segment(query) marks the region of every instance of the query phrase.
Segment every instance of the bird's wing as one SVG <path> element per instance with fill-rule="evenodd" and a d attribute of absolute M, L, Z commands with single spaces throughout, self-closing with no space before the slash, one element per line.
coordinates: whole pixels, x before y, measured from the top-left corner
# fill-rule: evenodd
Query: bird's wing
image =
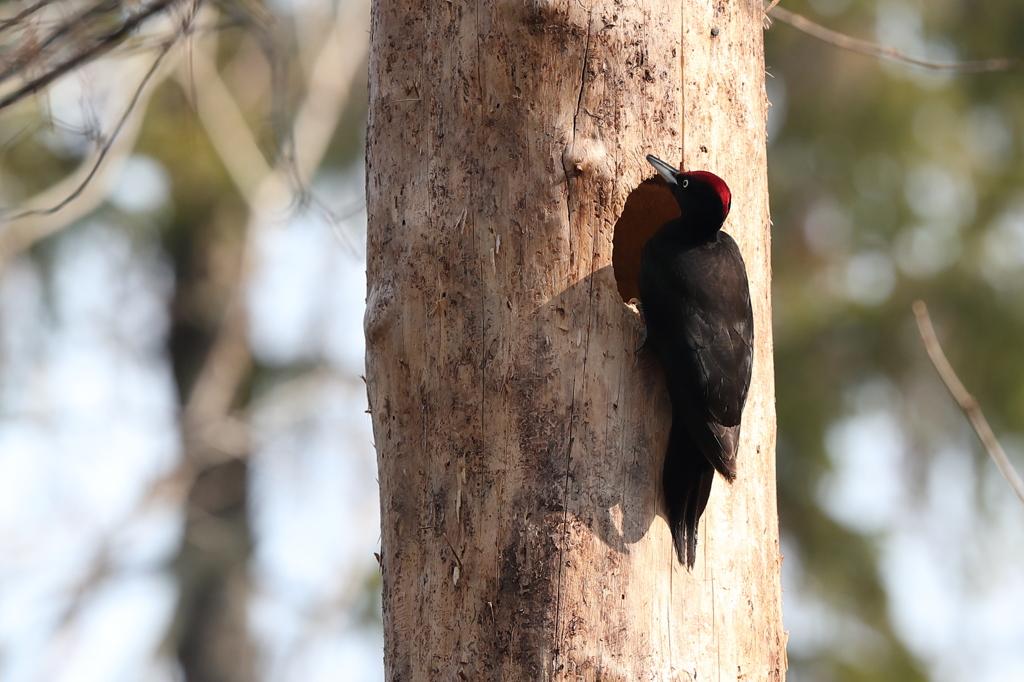
<path fill-rule="evenodd" d="M 741 416 L 749 385 L 752 353 L 752 335 L 740 325 L 734 325 L 717 317 L 712 322 L 700 315 L 700 310 L 692 310 L 687 319 L 686 349 L 681 353 L 687 379 L 683 385 L 689 389 L 686 396 L 674 396 L 673 400 L 687 404 L 682 412 L 691 433 L 708 459 L 723 476 L 730 479 L 735 476 L 735 462 L 739 441 Z"/>
<path fill-rule="evenodd" d="M 747 396 L 751 375 L 753 351 L 753 321 L 745 271 L 736 243 L 724 234 L 722 248 L 696 268 L 691 265 L 678 271 L 698 274 L 680 279 L 680 293 L 673 306 L 672 335 L 675 340 L 674 358 L 664 363 L 667 372 L 674 375 L 671 384 L 677 387 L 673 399 L 686 403 L 684 414 L 691 432 L 714 467 L 729 479 L 734 475 L 742 412 Z"/>
<path fill-rule="evenodd" d="M 687 355 L 692 362 L 691 375 L 696 380 L 697 396 L 706 408 L 709 417 L 722 426 L 734 426 L 739 424 L 748 391 L 752 365 L 753 330 L 749 315 L 749 299 L 732 301 L 732 306 L 713 305 L 713 310 L 703 309 L 699 304 L 687 306 L 683 318 L 687 346 L 691 352 Z"/>

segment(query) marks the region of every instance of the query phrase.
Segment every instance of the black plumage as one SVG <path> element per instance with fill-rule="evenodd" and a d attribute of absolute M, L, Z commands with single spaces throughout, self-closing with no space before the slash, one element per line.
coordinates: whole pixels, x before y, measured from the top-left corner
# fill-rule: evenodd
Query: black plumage
<path fill-rule="evenodd" d="M 731 207 L 731 194 L 724 180 L 706 171 L 680 172 L 653 156 L 646 157 L 667 182 L 680 207 L 681 216 L 666 223 L 644 246 L 638 277 L 638 285 L 647 332 L 645 345 L 650 346 L 664 369 L 672 406 L 672 425 L 663 472 L 663 487 L 673 541 L 679 561 L 691 568 L 694 564 L 698 523 L 707 503 L 716 470 L 731 482 L 735 477 L 741 418 L 751 378 L 753 339 L 753 319 L 745 266 L 736 242 L 721 229 Z"/>

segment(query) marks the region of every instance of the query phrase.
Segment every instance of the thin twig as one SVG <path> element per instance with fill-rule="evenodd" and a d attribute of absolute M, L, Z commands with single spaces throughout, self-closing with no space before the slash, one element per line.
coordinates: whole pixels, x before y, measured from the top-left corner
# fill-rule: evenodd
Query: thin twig
<path fill-rule="evenodd" d="M 913 303 L 913 309 L 919 330 L 926 349 L 932 362 L 950 393 L 970 421 L 977 435 L 1003 475 L 1020 499 L 1024 503 L 1024 483 L 1002 448 L 984 416 L 976 399 L 965 388 L 948 361 L 938 341 L 925 304 L 920 300 Z"/>
<path fill-rule="evenodd" d="M 105 0 L 89 7 L 79 14 L 70 18 L 59 26 L 41 41 L 32 43 L 11 61 L 0 75 L 0 83 L 20 72 L 35 61 L 51 47 L 58 47 L 70 41 L 70 36 L 88 29 L 92 23 L 99 23 L 98 18 L 116 11 L 120 13 L 120 4 L 115 0 Z"/>
<path fill-rule="evenodd" d="M 1020 60 L 1014 59 L 999 58 L 975 61 L 955 62 L 941 62 L 914 58 L 906 55 L 894 48 L 851 37 L 819 25 L 803 16 L 779 7 L 772 7 L 771 16 L 823 41 L 844 49 L 930 70 L 963 73 L 1006 72 L 1020 68 Z"/>
<path fill-rule="evenodd" d="M 764 30 L 768 30 L 772 24 L 772 19 L 767 15 L 781 0 L 772 0 L 768 7 L 763 10 L 762 21 Z"/>
<path fill-rule="evenodd" d="M 51 215 L 61 210 L 80 195 L 96 175 L 121 132 L 126 122 L 135 110 L 147 86 L 160 67 L 165 57 L 174 43 L 168 42 L 155 58 L 151 66 L 136 89 L 133 96 L 113 130 L 99 150 L 91 169 L 77 187 L 56 204 L 47 208 L 27 210 L 5 217 L 0 211 L 0 219 L 10 222 L 31 216 L 42 215 Z"/>
<path fill-rule="evenodd" d="M 13 208 L 0 207 L 0 272 L 11 257 L 42 239 L 55 233 L 97 208 L 109 193 L 108 179 L 115 177 L 124 161 L 131 153 L 142 126 L 142 115 L 128 116 L 123 125 L 118 124 L 116 135 L 105 134 L 103 143 L 68 176 Z M 116 77 L 128 82 L 142 82 L 153 63 L 144 64 L 142 55 L 130 59 L 124 69 L 117 72 Z M 132 105 L 137 112 L 144 110 L 157 84 L 166 76 L 166 68 L 151 76 L 139 100 Z M 119 122 L 124 115 L 123 104 L 112 96 L 107 103 L 104 119 L 116 117 Z"/>
<path fill-rule="evenodd" d="M 48 69 L 40 76 L 28 82 L 0 100 L 0 109 L 5 108 L 27 96 L 37 92 L 67 73 L 109 51 L 115 47 L 145 21 L 169 8 L 177 0 L 159 0 L 136 14 L 131 16 L 118 28 L 98 38 L 95 44 L 77 53 L 53 67 Z"/>
<path fill-rule="evenodd" d="M 4 32 L 8 29 L 19 25 L 30 16 L 46 6 L 50 0 L 38 0 L 36 3 L 26 8 L 21 12 L 11 18 L 0 20 L 0 33 Z"/>
<path fill-rule="evenodd" d="M 295 157 L 281 154 L 272 168 L 268 166 L 232 95 L 217 73 L 213 57 L 217 50 L 198 50 L 195 56 L 198 96 L 196 101 L 199 118 L 232 179 L 247 202 L 249 210 L 238 275 L 212 349 L 205 360 L 184 410 L 187 430 L 201 437 L 206 424 L 219 423 L 226 417 L 240 385 L 251 371 L 252 360 L 248 345 L 245 294 L 255 262 L 258 242 L 273 224 L 282 222 L 283 211 L 294 194 L 292 180 L 312 177 L 323 158 L 368 44 L 368 36 L 339 8 L 331 31 L 322 45 L 306 89 L 307 93 L 287 137 L 295 140 Z M 244 155 L 250 168 L 242 168 L 236 163 L 238 155 Z"/>

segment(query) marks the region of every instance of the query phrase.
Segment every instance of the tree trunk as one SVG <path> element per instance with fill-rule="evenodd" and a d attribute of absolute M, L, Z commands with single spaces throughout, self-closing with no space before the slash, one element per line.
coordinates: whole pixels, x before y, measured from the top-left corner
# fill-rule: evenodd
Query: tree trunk
<path fill-rule="evenodd" d="M 388 680 L 780 680 L 784 675 L 774 463 L 775 431 L 761 2 L 754 0 L 621 3 L 614 0 L 442 1 L 376 0 L 372 12 L 367 178 L 368 233 L 367 380 L 379 464 L 386 671 Z M 622 299 L 635 289 L 636 248 L 667 216 L 668 192 L 650 183 L 626 198 L 654 173 L 643 157 L 648 153 L 721 175 L 734 192 L 727 228 L 742 248 L 751 281 L 757 338 L 753 381 L 745 414 L 736 483 L 717 478 L 701 527 L 697 564 L 691 573 L 675 561 L 661 500 L 660 475 L 670 418 L 661 369 L 639 346 L 642 323 Z"/>

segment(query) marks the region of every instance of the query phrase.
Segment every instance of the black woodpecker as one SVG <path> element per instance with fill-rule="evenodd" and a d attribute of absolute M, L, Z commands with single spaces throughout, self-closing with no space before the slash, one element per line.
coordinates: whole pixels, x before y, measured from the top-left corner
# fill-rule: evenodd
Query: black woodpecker
<path fill-rule="evenodd" d="M 663 487 L 674 547 L 679 561 L 691 569 L 695 560 L 698 522 L 707 505 L 716 469 L 730 482 L 735 478 L 741 419 L 751 377 L 753 340 L 753 319 L 745 266 L 736 242 L 721 229 L 731 207 L 731 193 L 724 180 L 707 171 L 681 172 L 650 154 L 648 160 L 667 182 L 681 210 L 681 216 L 664 224 L 644 245 L 637 283 L 647 332 L 644 346 L 650 346 L 664 369 L 672 407 L 672 424 L 663 472 Z"/>

